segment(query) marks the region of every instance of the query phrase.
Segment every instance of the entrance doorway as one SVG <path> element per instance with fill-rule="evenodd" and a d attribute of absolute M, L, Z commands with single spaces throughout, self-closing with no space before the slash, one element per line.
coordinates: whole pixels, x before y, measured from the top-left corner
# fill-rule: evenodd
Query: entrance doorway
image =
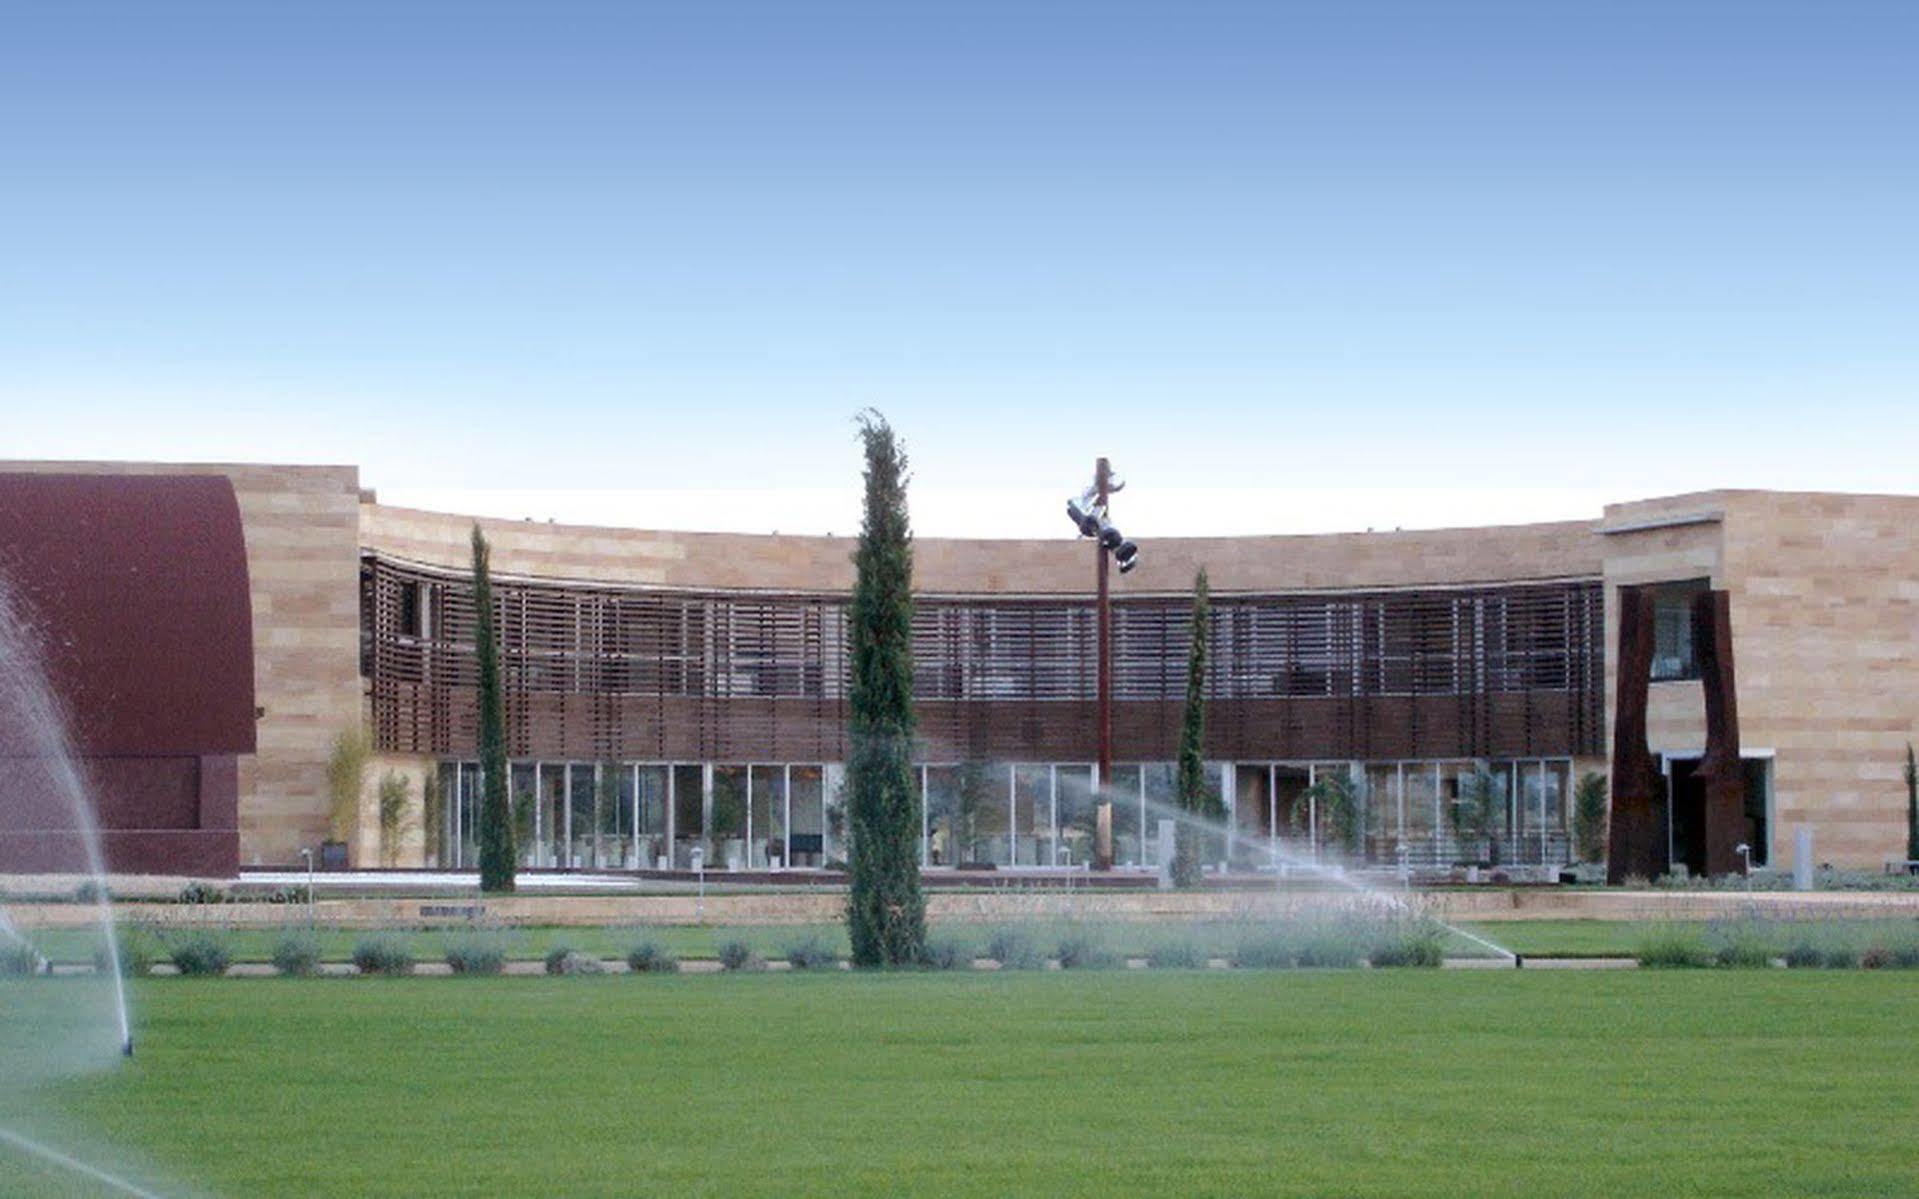
<path fill-rule="evenodd" d="M 1668 866 L 1683 866 L 1694 877 L 1706 874 L 1706 800 L 1704 780 L 1699 776 L 1700 756 L 1667 757 L 1668 792 L 1667 796 Z M 1770 858 L 1772 757 L 1742 757 L 1745 796 L 1739 840 L 1749 847 L 1751 864 L 1756 867 L 1768 865 Z"/>

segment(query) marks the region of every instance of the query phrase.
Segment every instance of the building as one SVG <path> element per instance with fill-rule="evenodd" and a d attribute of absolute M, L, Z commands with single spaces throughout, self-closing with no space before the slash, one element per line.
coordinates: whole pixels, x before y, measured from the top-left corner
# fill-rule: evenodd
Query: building
<path fill-rule="evenodd" d="M 1092 550 L 1079 541 L 919 540 L 916 647 L 928 866 L 1075 867 L 1090 858 L 1094 789 L 1113 799 L 1118 862 L 1150 864 L 1155 806 L 1169 800 L 1195 570 L 1207 567 L 1216 593 L 1207 754 L 1235 833 L 1218 851 L 1244 868 L 1271 863 L 1275 832 L 1293 854 L 1325 849 L 1313 785 L 1328 775 L 1350 779 L 1368 814 L 1358 853 L 1378 862 L 1555 864 L 1568 858 L 1570 793 L 1583 773 L 1606 770 L 1618 588 L 1658 583 L 1658 640 L 1648 737 L 1672 783 L 1666 823 L 1673 862 L 1696 861 L 1687 788 L 1705 733 L 1687 625 L 1691 594 L 1709 585 L 1730 592 L 1747 785 L 1744 837 L 1756 863 L 1790 864 L 1796 825 L 1812 827 L 1818 860 L 1867 869 L 1904 854 L 1904 749 L 1919 728 L 1919 498 L 1719 491 L 1609 506 L 1596 520 L 1461 530 L 1151 541 L 1143 568 L 1115 581 L 1115 777 L 1095 780 Z M 696 849 L 711 868 L 811 867 L 838 857 L 851 539 L 678 533 L 481 520 L 494 546 L 512 772 L 525 864 L 537 868 L 689 868 Z M 127 488 L 155 476 L 218 476 L 230 481 L 244 543 L 252 621 L 254 746 L 237 755 L 232 861 L 284 866 L 328 835 L 326 762 L 333 737 L 364 719 L 379 747 L 371 778 L 396 773 L 436 811 L 382 838 L 370 783 L 352 849 L 359 864 L 471 866 L 478 797 L 468 518 L 380 505 L 351 467 L 10 463 L 14 476 L 85 476 Z M 1500 795 L 1496 846 L 1462 845 L 1450 817 L 1463 791 L 1490 781 Z M 179 864 L 151 840 L 118 856 L 120 869 L 167 870 Z"/>

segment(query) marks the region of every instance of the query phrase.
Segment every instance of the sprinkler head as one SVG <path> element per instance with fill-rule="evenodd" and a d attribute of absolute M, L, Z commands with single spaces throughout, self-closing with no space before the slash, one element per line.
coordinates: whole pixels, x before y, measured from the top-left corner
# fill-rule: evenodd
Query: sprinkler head
<path fill-rule="evenodd" d="M 132 1039 L 129 1035 L 123 1042 L 122 1049 L 123 1057 L 132 1058 L 134 1051 L 134 1044 Z"/>

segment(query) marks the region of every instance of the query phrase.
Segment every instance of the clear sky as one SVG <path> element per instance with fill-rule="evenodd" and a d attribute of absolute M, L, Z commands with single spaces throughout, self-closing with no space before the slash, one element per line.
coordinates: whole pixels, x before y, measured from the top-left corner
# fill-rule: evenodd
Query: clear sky
<path fill-rule="evenodd" d="M 27 3 L 0 6 L 0 456 L 350 461 L 390 501 L 640 525 L 851 532 L 857 507 L 853 411 L 881 407 L 909 442 L 922 533 L 1068 534 L 1060 503 L 1104 451 L 1133 485 L 1114 510 L 1129 533 L 1279 531 L 1596 515 L 1601 501 L 1721 485 L 1919 491 L 1919 3 L 1599 2 L 830 4 Z"/>

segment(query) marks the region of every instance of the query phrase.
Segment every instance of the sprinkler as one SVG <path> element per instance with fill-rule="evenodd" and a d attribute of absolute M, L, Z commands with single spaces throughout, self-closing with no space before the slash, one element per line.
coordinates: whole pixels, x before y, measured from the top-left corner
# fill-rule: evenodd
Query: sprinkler
<path fill-rule="evenodd" d="M 1513 967 L 1516 969 L 1523 969 L 1525 964 L 1523 954 L 1513 954 Z"/>
<path fill-rule="evenodd" d="M 123 1040 L 122 1049 L 123 1057 L 132 1058 L 134 1051 L 134 1044 L 130 1035 Z"/>

